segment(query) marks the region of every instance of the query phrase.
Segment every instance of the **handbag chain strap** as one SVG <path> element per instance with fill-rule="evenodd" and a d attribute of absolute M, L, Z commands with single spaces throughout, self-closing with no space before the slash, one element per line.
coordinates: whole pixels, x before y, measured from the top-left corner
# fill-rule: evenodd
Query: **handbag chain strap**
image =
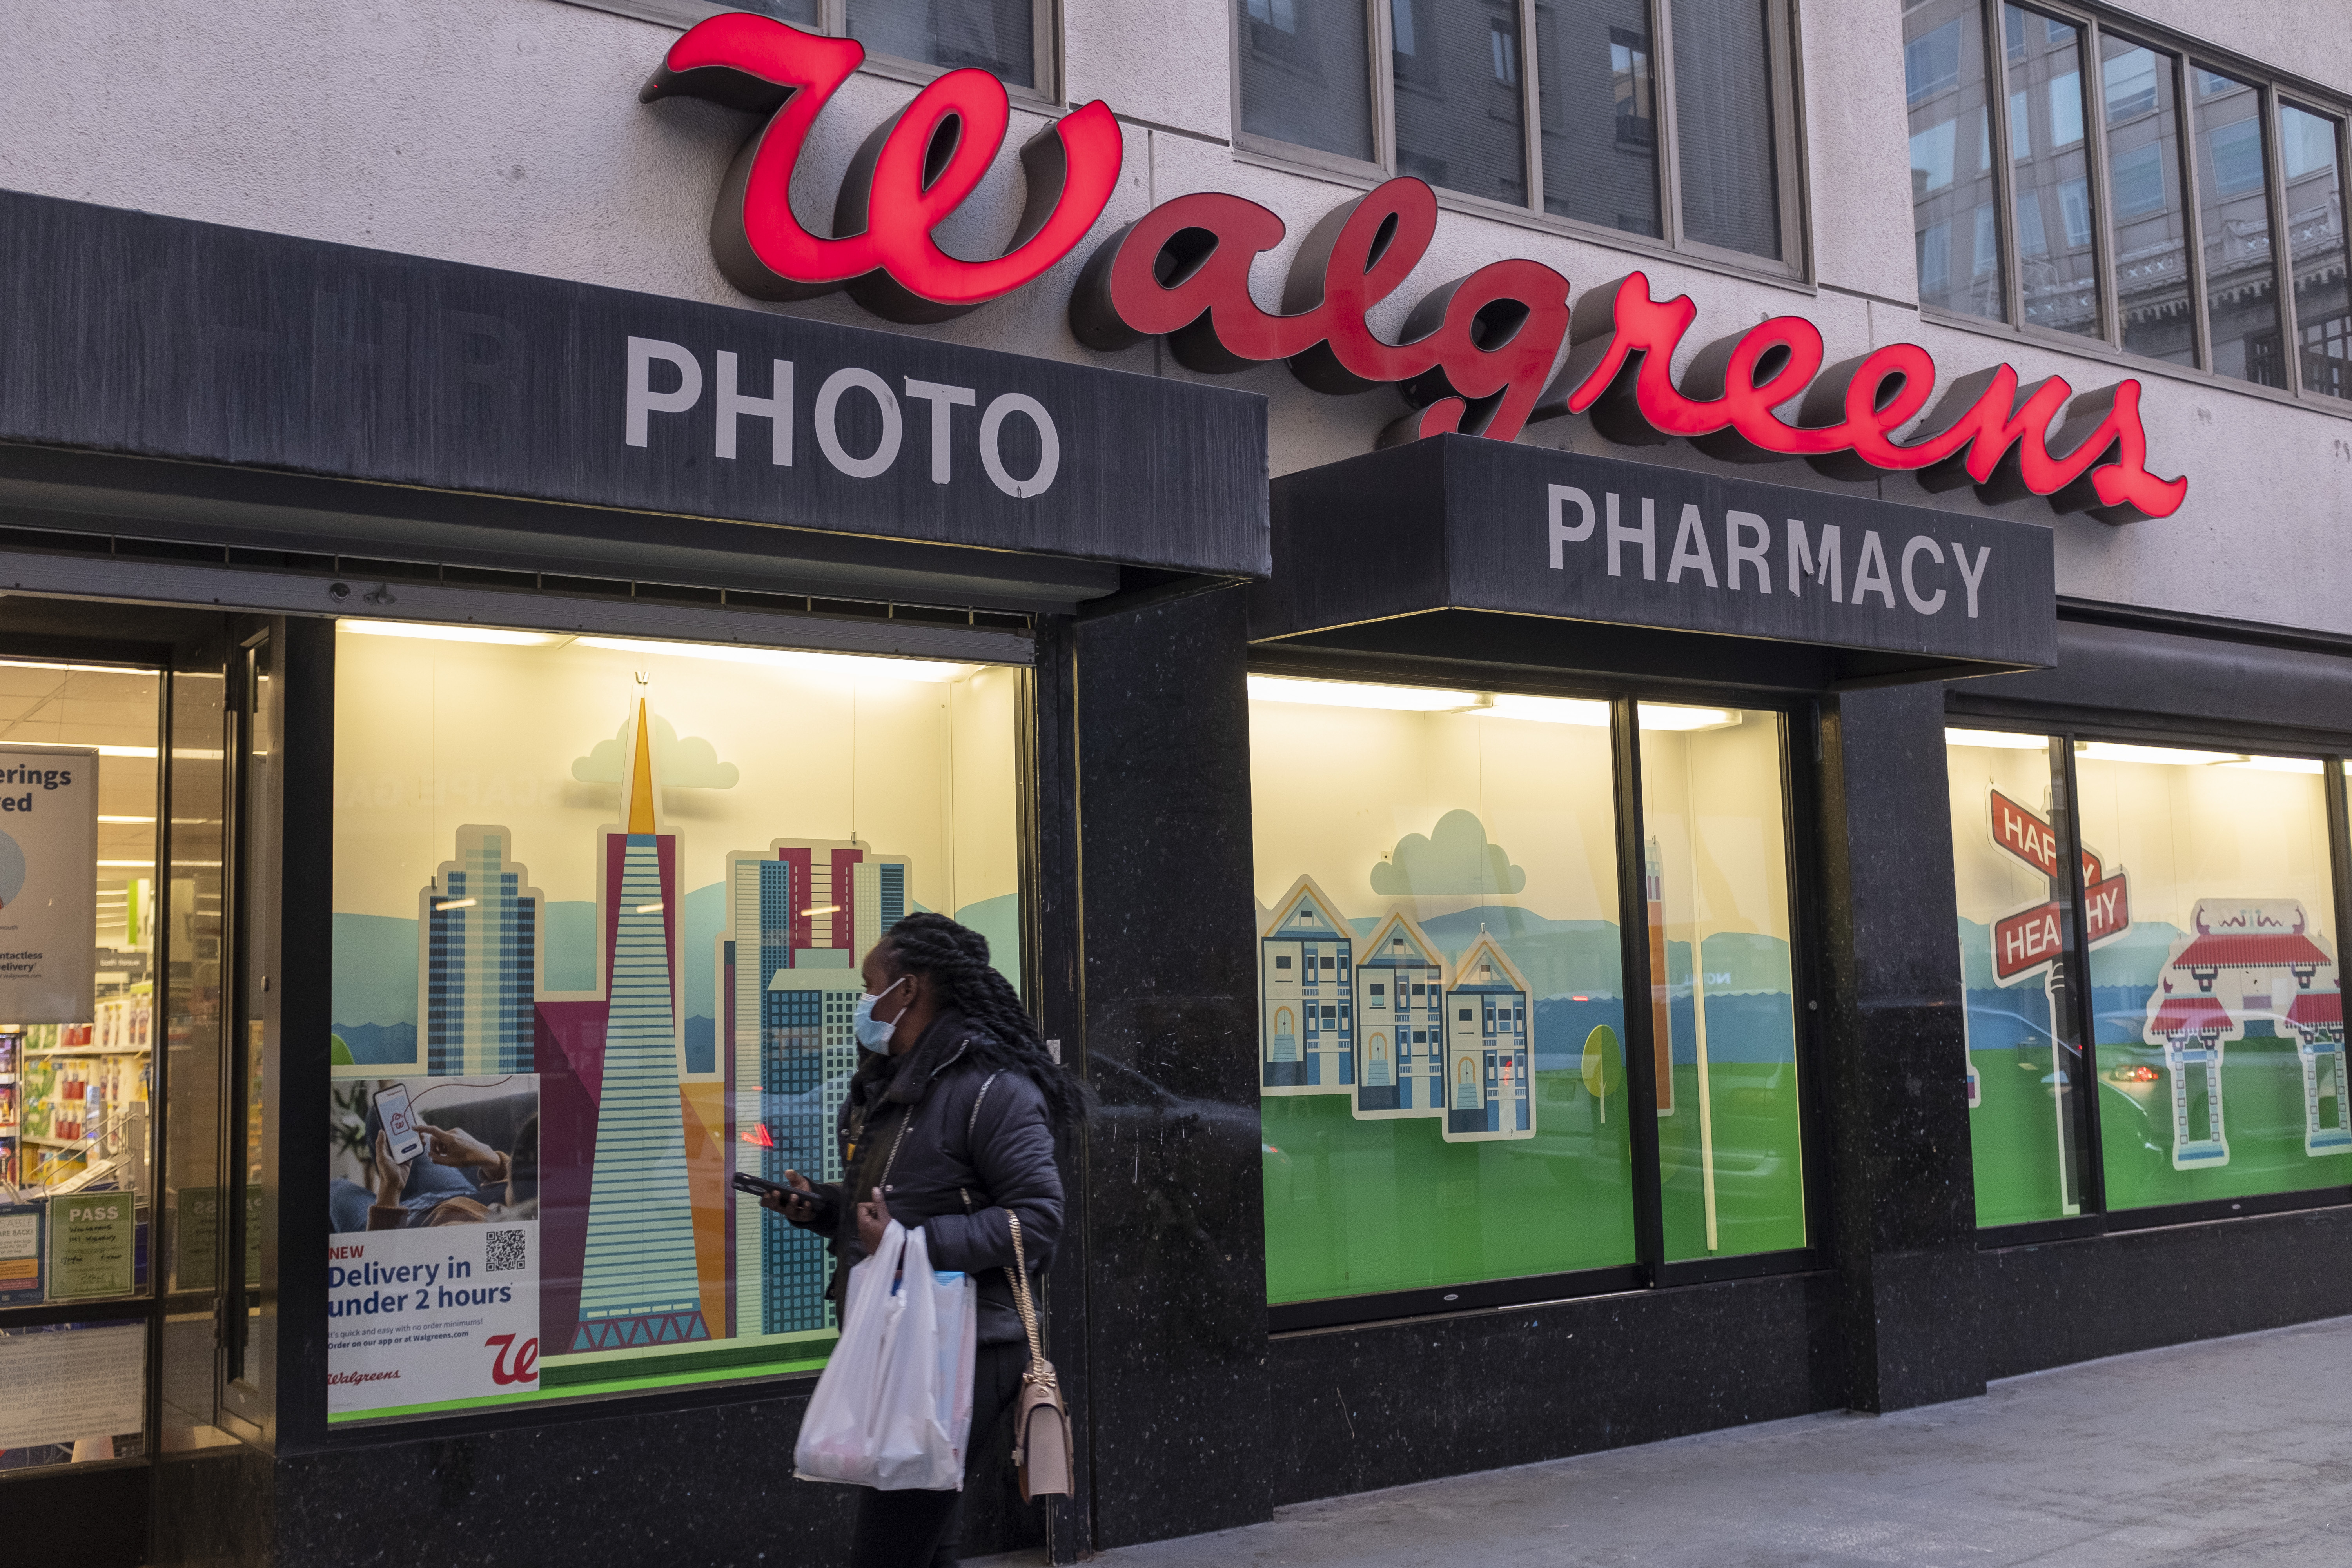
<path fill-rule="evenodd" d="M 1052 1388 L 1056 1383 L 1055 1371 L 1044 1356 L 1037 1317 L 1030 1289 L 1018 1213 L 1009 1207 L 1005 1210 L 1017 1265 L 1007 1270 L 1019 1316 L 1023 1323 L 1030 1348 L 1030 1364 L 1024 1373 L 1024 1381 Z"/>

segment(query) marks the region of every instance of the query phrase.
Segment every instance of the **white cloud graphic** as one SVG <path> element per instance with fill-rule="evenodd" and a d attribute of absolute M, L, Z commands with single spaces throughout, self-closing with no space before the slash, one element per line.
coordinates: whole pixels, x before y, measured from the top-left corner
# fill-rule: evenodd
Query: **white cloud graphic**
<path fill-rule="evenodd" d="M 730 789 L 739 782 L 740 773 L 735 763 L 719 762 L 714 743 L 701 737 L 679 737 L 668 721 L 656 715 L 652 717 L 652 746 L 656 780 L 665 787 Z M 589 753 L 574 760 L 571 772 L 576 782 L 621 784 L 635 720 L 625 721 L 613 739 L 598 742 Z"/>

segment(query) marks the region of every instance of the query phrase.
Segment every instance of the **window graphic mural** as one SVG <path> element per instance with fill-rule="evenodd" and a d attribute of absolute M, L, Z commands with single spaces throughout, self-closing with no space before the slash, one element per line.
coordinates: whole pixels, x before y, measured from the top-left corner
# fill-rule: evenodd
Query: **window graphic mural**
<path fill-rule="evenodd" d="M 1276 1303 L 1597 1268 L 1633 1259 L 1632 1121 L 1623 1058 L 1625 951 L 1618 918 L 1616 813 L 1609 708 L 1603 701 L 1251 677 L 1260 1058 L 1270 1300 Z M 1642 704 L 1646 819 L 1653 824 L 1646 941 L 1652 955 L 1662 1165 L 1670 1254 L 1700 1257 L 1804 1245 L 1778 715 Z"/>
<path fill-rule="evenodd" d="M 1954 729 L 1948 737 L 1967 1016 L 1971 1126 L 1979 1225 L 2016 1224 L 2082 1212 L 2076 1094 L 2092 1097 L 2110 1210 L 2336 1186 L 2352 1177 L 2341 998 L 2335 952 L 2323 912 L 2334 909 L 2320 763 L 2199 749 L 2088 742 L 2075 743 L 2087 975 L 2071 975 L 2072 879 L 2062 876 L 2052 738 Z M 2085 1061 L 2074 1022 L 2086 1010 L 2095 1027 L 2095 1071 Z"/>
<path fill-rule="evenodd" d="M 938 907 L 990 936 L 994 963 L 1017 979 L 1014 726 L 1018 672 L 979 667 L 504 632 L 501 642 L 361 634 L 338 638 L 338 798 L 332 1056 L 336 1078 L 331 1415 L 343 1418 L 638 1387 L 820 1363 L 835 1335 L 824 1245 L 732 1191 L 732 1174 L 839 1176 L 834 1118 L 858 1056 L 851 1026 L 864 955 L 904 913 Z M 459 1221 L 488 1227 L 468 1247 L 446 1245 Z"/>

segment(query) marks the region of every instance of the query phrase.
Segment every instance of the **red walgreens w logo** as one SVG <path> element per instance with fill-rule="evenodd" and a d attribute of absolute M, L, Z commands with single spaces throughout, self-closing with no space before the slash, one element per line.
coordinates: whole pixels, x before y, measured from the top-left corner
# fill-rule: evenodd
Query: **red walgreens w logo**
<path fill-rule="evenodd" d="M 844 175 L 827 238 L 807 230 L 789 200 L 793 174 L 817 114 L 865 58 L 856 40 L 810 35 L 767 17 L 730 12 L 701 22 L 678 39 L 639 96 L 642 102 L 686 95 L 771 117 L 741 147 L 722 186 L 712 222 L 712 246 L 719 268 L 736 287 L 757 297 L 782 300 L 811 299 L 840 289 L 877 315 L 908 323 L 943 321 L 1023 287 L 1068 255 L 1100 216 L 1116 185 L 1124 155 L 1122 133 L 1108 105 L 1089 102 L 1032 138 L 1022 149 L 1027 203 L 1008 252 L 992 260 L 964 261 L 943 251 L 932 233 L 972 193 L 1003 142 L 1010 105 L 1003 83 L 979 68 L 951 70 L 925 87 L 903 110 L 867 137 Z"/>

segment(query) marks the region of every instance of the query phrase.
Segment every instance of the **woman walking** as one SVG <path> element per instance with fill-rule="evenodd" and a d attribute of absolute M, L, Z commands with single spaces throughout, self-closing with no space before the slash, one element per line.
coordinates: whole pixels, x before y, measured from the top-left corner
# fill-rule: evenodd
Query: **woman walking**
<path fill-rule="evenodd" d="M 1055 1146 L 1082 1122 L 1089 1102 L 1084 1084 L 1055 1063 L 1012 986 L 990 963 L 986 938 L 944 916 L 920 912 L 899 920 L 866 958 L 856 1026 L 862 1055 L 836 1122 L 845 1181 L 814 1185 L 788 1172 L 792 1193 L 764 1200 L 796 1226 L 826 1236 L 836 1264 L 828 1295 L 841 1308 L 849 1268 L 876 1250 L 889 1222 L 922 1230 L 933 1268 L 964 1272 L 977 1280 L 978 1346 L 965 1484 L 986 1483 L 970 1466 L 1013 1403 L 1030 1356 L 1007 1271 L 1015 1264 L 1014 1218 L 1032 1281 L 1049 1265 L 1064 1215 Z M 861 1497 L 851 1553 L 852 1568 L 928 1568 L 957 1563 L 961 1491 L 868 1490 Z"/>

